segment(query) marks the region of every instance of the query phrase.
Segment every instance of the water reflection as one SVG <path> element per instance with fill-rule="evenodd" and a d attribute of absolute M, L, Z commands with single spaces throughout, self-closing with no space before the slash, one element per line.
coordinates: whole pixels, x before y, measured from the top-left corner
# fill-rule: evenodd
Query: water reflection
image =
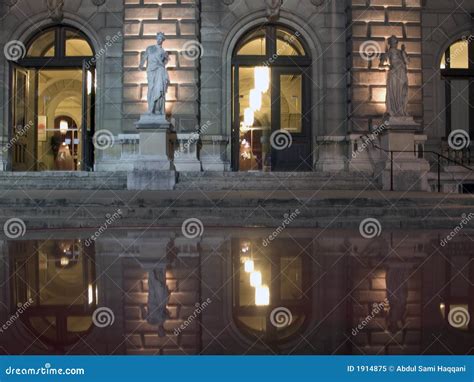
<path fill-rule="evenodd" d="M 445 232 L 389 232 L 371 240 L 362 238 L 358 232 L 345 231 L 285 230 L 269 245 L 262 244 L 269 231 L 260 229 L 222 230 L 207 230 L 202 238 L 189 239 L 172 230 L 139 231 L 109 230 L 97 239 L 93 246 L 82 245 L 89 232 L 44 232 L 2 244 L 0 276 L 1 294 L 0 327 L 0 352 L 7 354 L 365 354 L 464 354 L 472 352 L 474 304 L 474 266 L 471 247 L 472 233 L 466 229 L 444 248 L 439 243 Z M 103 325 L 93 317 L 98 308 L 110 309 L 114 319 Z"/>

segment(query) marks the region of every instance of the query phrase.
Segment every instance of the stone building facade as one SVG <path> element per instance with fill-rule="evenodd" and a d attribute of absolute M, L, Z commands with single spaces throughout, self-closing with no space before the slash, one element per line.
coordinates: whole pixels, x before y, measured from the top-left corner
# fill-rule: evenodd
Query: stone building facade
<path fill-rule="evenodd" d="M 62 3 L 31 0 L 5 0 L 0 3 L 0 40 L 4 53 L 0 58 L 0 104 L 0 171 L 43 171 L 46 178 L 52 170 L 90 171 L 118 174 L 125 177 L 137 168 L 136 162 L 145 160 L 140 154 L 140 137 L 134 125 L 146 110 L 147 74 L 138 68 L 141 55 L 147 46 L 153 45 L 157 31 L 166 33 L 164 47 L 170 54 L 168 66 L 170 80 L 165 111 L 173 129 L 165 137 L 171 173 L 163 177 L 175 177 L 174 172 L 247 172 L 289 171 L 340 174 L 359 172 L 382 188 L 389 189 L 387 174 L 391 166 L 393 190 L 393 172 L 412 174 L 394 188 L 436 190 L 436 166 L 441 162 L 438 153 L 444 156 L 440 171 L 442 191 L 460 191 L 471 179 L 471 170 L 462 167 L 470 164 L 470 140 L 474 123 L 473 103 L 458 101 L 473 94 L 472 76 L 474 68 L 473 5 L 470 1 L 400 0 L 285 0 L 281 2 L 238 0 L 74 0 Z M 379 68 L 380 55 L 387 49 L 387 37 L 396 36 L 411 58 L 408 68 L 409 90 L 408 111 L 415 121 L 410 134 L 395 144 L 384 129 L 384 123 L 387 71 Z M 57 45 L 54 59 L 39 62 L 31 51 L 36 38 L 49 29 L 66 28 L 66 48 L 70 33 L 79 33 L 92 49 L 85 68 L 73 63 Z M 242 89 L 247 87 L 244 67 L 266 67 L 271 69 L 272 105 L 277 101 L 281 110 L 271 106 L 265 118 L 255 114 L 256 122 L 242 130 L 246 97 Z M 50 70 L 68 67 L 83 70 L 82 93 L 68 98 L 82 112 L 66 114 L 67 103 L 50 115 L 40 110 L 55 97 L 45 91 L 41 81 L 55 81 L 56 72 L 42 76 L 40 62 Z M 72 159 L 65 164 L 57 164 L 59 154 L 48 145 L 54 134 L 78 148 L 69 148 Z M 270 134 L 282 131 L 293 141 L 293 148 L 281 151 L 269 146 Z M 27 110 L 34 110 L 31 130 L 23 133 L 15 119 L 25 105 Z M 18 102 L 17 73 L 27 69 L 30 93 Z M 63 115 L 72 117 L 68 125 L 76 128 L 61 136 L 58 129 Z M 453 131 L 461 131 L 462 147 L 449 145 L 448 138 Z M 259 62 L 254 53 L 239 53 L 239 49 L 260 49 L 257 44 L 265 44 Z M 459 66 L 445 64 L 449 50 Z M 398 160 L 397 150 L 411 152 L 410 157 Z M 96 144 L 97 133 L 105 136 L 106 145 Z M 19 57 L 12 57 L 12 41 L 20 50 Z M 46 121 L 46 134 L 41 129 L 41 121 Z M 390 150 L 395 151 L 395 161 L 390 160 Z M 42 59 L 52 56 L 44 49 Z M 39 73 L 39 79 L 33 84 L 34 73 Z M 463 87 L 456 76 L 469 84 Z M 423 179 L 413 183 L 410 176 Z M 467 59 L 467 67 L 459 62 Z"/>

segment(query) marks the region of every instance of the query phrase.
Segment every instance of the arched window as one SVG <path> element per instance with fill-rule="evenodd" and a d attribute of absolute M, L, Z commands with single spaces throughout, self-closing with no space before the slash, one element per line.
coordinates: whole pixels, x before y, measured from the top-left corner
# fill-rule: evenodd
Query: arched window
<path fill-rule="evenodd" d="M 233 137 L 232 162 L 234 171 L 284 171 L 289 170 L 306 171 L 311 169 L 311 122 L 310 118 L 311 62 L 308 49 L 300 33 L 283 26 L 275 25 L 266 25 L 250 31 L 241 38 L 234 49 L 232 62 L 233 70 Z"/>
<path fill-rule="evenodd" d="M 474 104 L 474 36 L 469 36 L 453 43 L 446 51 L 442 58 L 440 67 L 442 77 L 445 81 L 446 107 L 446 137 L 454 130 L 464 130 L 470 135 L 471 139 L 474 138 L 474 107 L 471 106 Z"/>
<path fill-rule="evenodd" d="M 92 138 L 94 131 L 95 75 L 95 60 L 93 48 L 86 36 L 80 31 L 65 25 L 46 29 L 34 35 L 26 44 L 26 55 L 15 62 L 11 61 L 11 98 L 10 149 L 10 168 L 15 171 L 48 171 L 59 170 L 64 171 L 91 170 L 93 166 L 93 153 Z"/>

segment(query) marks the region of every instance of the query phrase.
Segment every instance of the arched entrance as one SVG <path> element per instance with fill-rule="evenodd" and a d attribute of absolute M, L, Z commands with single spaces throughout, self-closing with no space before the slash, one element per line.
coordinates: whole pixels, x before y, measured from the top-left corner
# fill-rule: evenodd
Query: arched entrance
<path fill-rule="evenodd" d="M 242 37 L 233 52 L 232 65 L 233 112 L 232 119 L 233 126 L 232 164 L 234 171 L 311 171 L 312 166 L 311 143 L 311 59 L 308 48 L 298 32 L 279 25 L 266 25 L 251 31 Z"/>
<path fill-rule="evenodd" d="M 11 63 L 10 128 L 10 145 L 9 166 L 12 171 L 65 171 L 92 170 L 94 161 L 92 139 L 94 132 L 95 78 L 94 51 L 87 37 L 80 31 L 68 26 L 55 26 L 44 30 L 30 39 L 26 45 L 26 56 L 15 63 Z"/>

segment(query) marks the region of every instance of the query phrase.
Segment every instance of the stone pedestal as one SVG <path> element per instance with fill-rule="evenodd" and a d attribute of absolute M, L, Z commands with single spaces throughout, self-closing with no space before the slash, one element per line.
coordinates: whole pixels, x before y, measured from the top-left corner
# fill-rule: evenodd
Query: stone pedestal
<path fill-rule="evenodd" d="M 197 156 L 197 148 L 199 140 L 199 134 L 196 132 L 192 133 L 178 133 L 176 136 L 176 144 L 174 154 L 174 158 L 173 162 L 176 171 L 186 171 L 201 172 L 201 164 Z"/>
<path fill-rule="evenodd" d="M 390 117 L 385 129 L 381 135 L 380 143 L 383 150 L 381 159 L 377 166 L 377 172 L 381 177 L 383 188 L 384 190 L 405 191 L 429 191 L 428 178 L 428 173 L 430 169 L 429 162 L 419 156 L 416 146 L 416 141 L 415 134 L 421 126 L 415 122 L 412 117 Z"/>
<path fill-rule="evenodd" d="M 137 190 L 168 190 L 174 188 L 175 180 L 175 173 L 172 169 L 168 149 L 168 137 L 170 130 L 170 122 L 162 115 L 144 114 L 135 125 L 139 134 L 139 153 L 135 158 L 133 167 L 133 171 L 128 173 L 127 182 L 128 189 Z"/>
<path fill-rule="evenodd" d="M 203 171 L 229 171 L 230 167 L 230 163 L 225 159 L 227 146 L 228 146 L 229 140 L 227 136 L 217 135 L 207 135 L 201 137 L 201 144 L 200 157 Z"/>
<path fill-rule="evenodd" d="M 346 152 L 347 142 L 345 136 L 320 136 L 316 138 L 317 144 L 317 152 L 316 171 L 333 173 L 343 171 L 347 169 L 347 161 Z"/>

